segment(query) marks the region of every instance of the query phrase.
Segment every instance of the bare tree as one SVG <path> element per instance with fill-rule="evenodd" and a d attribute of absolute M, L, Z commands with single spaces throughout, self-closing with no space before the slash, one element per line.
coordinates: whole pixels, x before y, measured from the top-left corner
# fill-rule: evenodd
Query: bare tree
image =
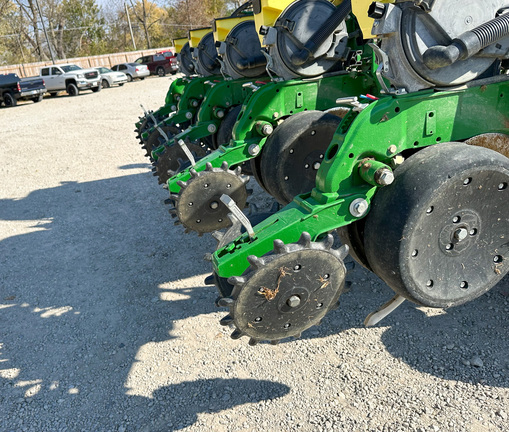
<path fill-rule="evenodd" d="M 21 0 L 15 0 L 20 9 L 22 17 L 24 15 L 31 25 L 32 30 L 33 34 L 32 35 L 29 28 L 24 28 L 23 31 L 24 37 L 29 41 L 37 55 L 40 61 L 48 60 L 48 57 L 43 50 L 41 40 L 39 26 L 39 19 L 37 7 L 33 0 L 27 0 L 26 2 Z"/>
<path fill-rule="evenodd" d="M 162 17 L 160 13 L 155 13 L 161 11 L 154 3 L 144 0 L 133 2 L 133 0 L 130 0 L 131 7 L 136 18 L 143 28 L 146 42 L 147 49 L 151 49 L 151 40 L 149 30 L 156 24 L 162 20 Z"/>

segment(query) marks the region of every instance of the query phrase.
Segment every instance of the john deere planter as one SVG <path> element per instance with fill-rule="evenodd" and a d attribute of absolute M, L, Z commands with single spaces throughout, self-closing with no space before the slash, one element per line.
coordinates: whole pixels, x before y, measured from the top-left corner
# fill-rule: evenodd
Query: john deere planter
<path fill-rule="evenodd" d="M 281 13 L 274 21 L 263 20 L 264 44 L 269 47 L 264 52 L 271 81 L 261 80 L 242 83 L 250 92 L 238 114 L 230 142 L 223 142 L 219 149 L 199 160 L 191 160 L 191 166 L 168 179 L 168 185 L 175 207 L 171 212 L 186 229 L 196 231 L 200 234 L 227 227 L 231 223 L 227 215 L 231 211 L 220 202 L 221 195 L 230 193 L 233 184 L 244 191 L 239 196 L 247 196 L 245 182 L 237 181 L 237 168 L 247 163 L 260 184 L 281 203 L 286 204 L 297 194 L 311 189 L 326 149 L 346 110 L 336 105 L 337 97 L 355 98 L 363 96 L 370 101 L 379 93 L 374 71 L 375 66 L 372 48 L 364 44 L 360 23 L 352 14 L 350 1 L 343 2 L 337 7 L 324 0 L 300 0 L 280 7 Z M 255 20 L 260 15 L 273 13 L 274 5 L 255 9 Z M 307 53 L 304 62 L 294 56 L 296 52 L 305 48 Z M 201 183 L 207 184 L 207 194 L 203 194 Z M 243 198 L 237 205 L 242 209 L 245 203 Z M 304 78 L 283 80 L 292 76 Z M 306 41 L 315 41 L 309 47 Z M 274 72 L 285 76 L 278 78 Z"/>
<path fill-rule="evenodd" d="M 236 198 L 226 192 L 217 203 L 232 210 L 247 232 L 212 254 L 213 274 L 207 281 L 215 281 L 222 295 L 217 304 L 229 309 L 221 324 L 234 326 L 232 338 L 248 337 L 251 345 L 261 341 L 277 342 L 287 337 L 297 337 L 306 329 L 320 322 L 327 312 L 337 307 L 344 288 L 346 270 L 344 260 L 348 252 L 362 265 L 374 272 L 395 291 L 396 297 L 366 318 L 366 325 L 373 325 L 406 300 L 429 307 L 453 307 L 473 300 L 494 286 L 508 273 L 509 265 L 509 78 L 504 69 L 509 51 L 509 2 L 505 0 L 487 2 L 476 0 L 374 2 L 369 9 L 375 40 L 371 46 L 377 54 L 376 78 L 382 91 L 376 98 L 356 99 L 333 90 L 339 106 L 350 105 L 323 154 L 313 187 L 297 196 L 280 211 L 254 227 L 239 214 L 235 206 Z M 183 192 L 177 189 L 176 179 L 169 180 L 170 191 L 179 193 L 178 210 L 190 204 L 182 201 L 192 182 L 203 181 L 198 163 L 193 171 L 182 172 L 178 180 Z M 358 72 L 338 75 L 349 86 L 369 78 Z M 234 139 L 239 137 L 242 121 L 259 113 L 246 110 L 245 103 L 234 131 Z M 234 145 L 220 148 L 222 160 L 230 165 L 229 155 L 236 151 Z M 219 168 L 211 155 L 199 161 L 211 172 Z M 277 158 L 291 159 L 295 147 L 283 146 Z M 337 229 L 344 245 L 336 251 L 330 233 Z M 296 63 L 307 60 L 308 50 L 302 47 L 294 54 Z M 277 177 L 269 188 L 287 190 L 284 178 Z M 246 159 L 254 147 L 246 146 L 233 166 Z M 263 119 L 273 127 L 274 112 Z M 308 108 L 307 92 L 302 92 L 303 106 Z M 261 129 L 250 129 L 249 140 Z M 259 87 L 258 94 L 276 82 Z M 202 188 L 213 186 L 212 182 L 202 182 Z M 348 88 L 349 96 L 360 94 Z"/>
<path fill-rule="evenodd" d="M 232 129 L 243 101 L 251 94 L 250 81 L 254 76 L 264 83 L 269 79 L 261 77 L 265 72 L 266 61 L 260 50 L 260 46 L 252 14 L 241 17 L 233 17 L 219 19 L 214 21 L 214 39 L 221 55 L 219 61 L 221 66 L 224 79 L 211 81 L 192 125 L 173 136 L 167 141 L 152 151 L 152 156 L 160 184 L 165 183 L 171 176 L 182 169 L 182 162 L 190 159 L 193 163 L 196 157 L 203 157 L 203 150 L 199 152 L 200 148 L 215 150 L 219 144 L 230 142 Z M 180 110 L 170 121 L 175 121 L 181 114 Z"/>

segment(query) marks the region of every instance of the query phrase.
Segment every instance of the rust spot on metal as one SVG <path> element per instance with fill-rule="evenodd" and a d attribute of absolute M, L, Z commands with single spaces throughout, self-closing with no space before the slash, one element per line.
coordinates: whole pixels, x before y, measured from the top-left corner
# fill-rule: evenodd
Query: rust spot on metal
<path fill-rule="evenodd" d="M 495 151 L 509 158 L 509 135 L 497 133 L 486 133 L 471 138 L 465 141 L 466 144 L 471 145 L 487 148 Z"/>

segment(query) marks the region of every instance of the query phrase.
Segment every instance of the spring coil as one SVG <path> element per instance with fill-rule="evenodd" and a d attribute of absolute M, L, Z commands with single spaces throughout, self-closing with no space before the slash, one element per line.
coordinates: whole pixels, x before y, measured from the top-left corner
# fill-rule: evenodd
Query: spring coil
<path fill-rule="evenodd" d="M 485 48 L 493 43 L 498 40 L 509 34 L 509 13 L 506 13 L 479 26 L 470 31 L 475 34 L 479 40 L 481 44 L 482 48 Z"/>

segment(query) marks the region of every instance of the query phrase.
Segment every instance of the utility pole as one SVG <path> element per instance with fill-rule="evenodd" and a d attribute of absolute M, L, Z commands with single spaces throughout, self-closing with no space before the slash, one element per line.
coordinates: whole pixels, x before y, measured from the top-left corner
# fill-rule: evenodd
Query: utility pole
<path fill-rule="evenodd" d="M 53 64 L 55 64 L 55 61 L 52 48 L 51 47 L 46 29 L 46 27 L 43 18 L 40 6 L 38 2 L 38 0 L 35 0 L 39 13 L 40 18 L 43 29 L 47 43 L 50 54 L 52 61 Z"/>
<path fill-rule="evenodd" d="M 127 3 L 124 3 L 129 27 L 130 31 L 130 33 L 133 45 L 135 51 L 137 50 L 134 38 L 133 33 L 131 22 L 128 10 Z"/>
<path fill-rule="evenodd" d="M 26 61 L 20 38 L 18 34 L 20 33 L 16 34 L 17 39 L 20 49 L 22 56 L 23 61 L 22 65 L 23 73 L 26 78 L 27 74 L 26 76 L 26 71 L 24 65 L 24 64 Z"/>

